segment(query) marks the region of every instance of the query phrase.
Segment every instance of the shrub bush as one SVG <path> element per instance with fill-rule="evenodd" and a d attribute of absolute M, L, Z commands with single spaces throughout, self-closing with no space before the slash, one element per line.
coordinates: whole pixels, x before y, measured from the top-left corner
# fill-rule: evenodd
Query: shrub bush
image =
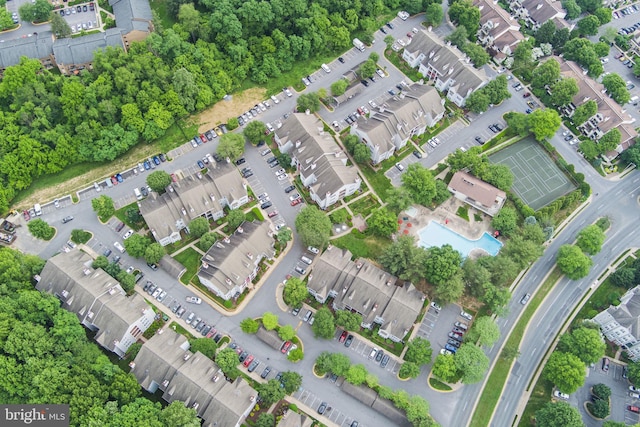
<path fill-rule="evenodd" d="M 39 218 L 32 220 L 28 223 L 28 228 L 32 235 L 37 238 L 48 241 L 48 240 L 52 239 L 55 234 L 55 229 L 43 220 Z"/>

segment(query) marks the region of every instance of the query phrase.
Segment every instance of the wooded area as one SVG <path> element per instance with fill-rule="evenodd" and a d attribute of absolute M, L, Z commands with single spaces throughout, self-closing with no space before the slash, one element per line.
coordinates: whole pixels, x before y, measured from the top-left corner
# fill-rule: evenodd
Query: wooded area
<path fill-rule="evenodd" d="M 180 21 L 171 28 L 163 29 L 157 21 L 156 30 L 144 42 L 132 44 L 128 53 L 112 48 L 96 53 L 92 71 L 83 70 L 78 76 L 66 77 L 44 70 L 38 60 L 23 58 L 20 64 L 6 70 L 0 86 L 0 139 L 4 142 L 0 154 L 0 211 L 6 211 L 17 192 L 30 186 L 34 178 L 63 170 L 68 165 L 80 162 L 100 162 L 111 161 L 137 144 L 152 141 L 162 136 L 173 123 L 213 104 L 251 80 L 255 84 L 262 84 L 284 72 L 291 70 L 295 63 L 332 52 L 339 52 L 351 46 L 353 34 L 371 34 L 379 25 L 376 18 L 389 11 L 404 7 L 414 13 L 424 9 L 423 1 L 408 0 L 405 4 L 392 0 L 368 2 L 341 2 L 294 0 L 257 1 L 202 0 L 193 5 L 181 0 L 172 0 L 168 5 L 170 14 Z"/>

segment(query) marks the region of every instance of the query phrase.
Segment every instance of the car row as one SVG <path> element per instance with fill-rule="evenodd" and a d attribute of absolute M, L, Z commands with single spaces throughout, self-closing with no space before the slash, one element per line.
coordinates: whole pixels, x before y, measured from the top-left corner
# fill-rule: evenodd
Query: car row
<path fill-rule="evenodd" d="M 431 138 L 430 138 L 427 143 L 433 148 L 436 148 L 441 142 L 439 138 L 435 137 Z"/>

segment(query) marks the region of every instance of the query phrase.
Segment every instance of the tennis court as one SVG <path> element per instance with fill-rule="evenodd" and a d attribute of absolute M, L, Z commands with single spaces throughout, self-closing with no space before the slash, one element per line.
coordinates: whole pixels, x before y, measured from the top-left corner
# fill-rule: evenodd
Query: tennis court
<path fill-rule="evenodd" d="M 530 137 L 516 143 L 497 152 L 489 157 L 490 162 L 508 165 L 514 176 L 514 183 L 512 189 L 528 206 L 537 211 L 559 197 L 568 193 L 576 188 L 536 141 Z"/>

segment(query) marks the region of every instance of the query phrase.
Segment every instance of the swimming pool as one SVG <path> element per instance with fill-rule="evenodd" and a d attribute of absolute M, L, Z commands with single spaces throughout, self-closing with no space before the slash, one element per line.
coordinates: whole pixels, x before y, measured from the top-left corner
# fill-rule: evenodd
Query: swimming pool
<path fill-rule="evenodd" d="M 461 253 L 463 257 L 467 257 L 473 249 L 480 249 L 492 256 L 497 255 L 503 244 L 486 232 L 477 240 L 470 240 L 436 222 L 432 221 L 427 226 L 418 232 L 419 238 L 419 245 L 426 248 L 434 246 L 440 247 L 446 244 L 448 244 Z"/>

